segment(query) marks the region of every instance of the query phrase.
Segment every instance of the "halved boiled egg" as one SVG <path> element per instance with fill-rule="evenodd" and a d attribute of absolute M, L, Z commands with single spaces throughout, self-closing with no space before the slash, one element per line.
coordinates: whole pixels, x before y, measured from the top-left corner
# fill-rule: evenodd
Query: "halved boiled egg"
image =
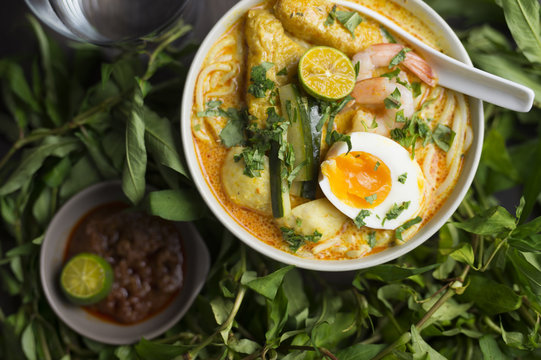
<path fill-rule="evenodd" d="M 325 160 L 321 165 L 319 184 L 324 194 L 335 207 L 352 219 L 357 219 L 357 223 L 375 229 L 395 229 L 418 215 L 423 202 L 425 186 L 425 181 L 422 171 L 416 161 L 412 159 L 410 153 L 403 147 L 389 138 L 376 134 L 364 132 L 350 133 L 352 148 L 349 154 L 347 144 L 343 142 L 335 143 L 328 152 Z"/>

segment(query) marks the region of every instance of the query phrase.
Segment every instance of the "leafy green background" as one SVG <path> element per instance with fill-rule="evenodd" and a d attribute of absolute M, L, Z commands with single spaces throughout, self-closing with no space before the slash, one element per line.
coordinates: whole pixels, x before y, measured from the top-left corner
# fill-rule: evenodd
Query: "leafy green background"
<path fill-rule="evenodd" d="M 476 66 L 527 85 L 536 92 L 535 108 L 528 114 L 519 114 L 485 104 L 486 131 L 481 164 L 473 185 L 460 208 L 434 238 L 397 261 L 354 273 L 326 274 L 285 267 L 245 248 L 209 214 L 196 192 L 184 165 L 179 138 L 179 97 L 193 46 L 175 47 L 175 41 L 190 29 L 182 24 L 155 41 L 120 51 L 111 59 L 92 46 L 77 44 L 68 55 L 45 34 L 35 19 L 28 18 L 38 40 L 39 54 L 25 72 L 17 58 L 0 58 L 1 103 L 0 112 L 0 133 L 13 145 L 0 161 L 0 279 L 4 291 L 17 298 L 21 306 L 11 315 L 0 309 L 0 358 L 9 359 L 290 359 L 541 359 L 539 330 L 541 306 L 541 219 L 532 216 L 538 206 L 541 187 L 541 143 L 539 139 L 541 104 L 541 52 L 540 9 L 537 0 L 432 0 L 428 3 L 454 24 Z M 43 231 L 58 207 L 76 192 L 98 181 L 121 178 L 125 194 L 140 208 L 170 220 L 195 220 L 213 253 L 213 264 L 206 286 L 184 318 L 160 338 L 150 341 L 144 339 L 132 346 L 108 347 L 77 335 L 58 320 L 44 299 L 37 271 L 37 262 Z M 512 209 L 501 207 L 495 195 L 513 189 L 524 194 Z M 144 189 L 148 183 L 159 189 L 146 195 Z"/>

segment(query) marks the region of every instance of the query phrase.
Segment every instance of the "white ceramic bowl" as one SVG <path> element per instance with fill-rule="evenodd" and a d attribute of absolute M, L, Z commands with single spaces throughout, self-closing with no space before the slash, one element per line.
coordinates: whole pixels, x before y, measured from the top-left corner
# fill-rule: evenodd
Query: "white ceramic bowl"
<path fill-rule="evenodd" d="M 98 184 L 88 188 L 71 198 L 54 217 L 47 230 L 41 247 L 40 262 L 40 273 L 43 290 L 50 305 L 60 319 L 75 331 L 91 339 L 109 344 L 119 345 L 134 343 L 142 338 L 151 339 L 161 334 L 174 325 L 186 312 L 195 299 L 205 282 L 210 263 L 210 257 L 206 246 L 196 229 L 191 223 L 177 223 L 183 236 L 184 266 L 184 284 L 180 291 L 167 307 L 157 314 L 141 322 L 131 325 L 122 325 L 102 320 L 88 313 L 79 307 L 68 302 L 63 295 L 59 287 L 59 278 L 63 263 L 63 258 L 69 235 L 80 218 L 99 205 L 119 201 L 127 201 L 122 192 L 120 182 L 115 181 Z"/>
<path fill-rule="evenodd" d="M 464 197 L 473 180 L 480 158 L 482 147 L 484 127 L 482 102 L 477 99 L 469 98 L 472 125 L 474 136 L 473 142 L 465 158 L 461 174 L 454 189 L 446 201 L 434 217 L 410 240 L 402 245 L 389 248 L 379 253 L 358 259 L 337 261 L 304 259 L 277 249 L 261 241 L 249 233 L 232 218 L 219 203 L 205 178 L 200 166 L 191 129 L 191 117 L 195 84 L 203 62 L 208 52 L 212 46 L 225 31 L 249 9 L 262 2 L 260 0 L 241 0 L 219 20 L 207 36 L 200 47 L 193 61 L 188 74 L 183 95 L 181 114 L 181 132 L 185 154 L 192 177 L 200 193 L 211 210 L 222 223 L 236 236 L 245 243 L 257 251 L 281 262 L 308 269 L 324 271 L 345 271 L 370 267 L 390 261 L 414 249 L 428 239 L 440 229 L 456 210 Z M 439 38 L 440 43 L 448 55 L 470 65 L 471 61 L 460 41 L 448 24 L 432 9 L 420 0 L 399 1 L 393 0 L 398 4 L 418 16 Z"/>

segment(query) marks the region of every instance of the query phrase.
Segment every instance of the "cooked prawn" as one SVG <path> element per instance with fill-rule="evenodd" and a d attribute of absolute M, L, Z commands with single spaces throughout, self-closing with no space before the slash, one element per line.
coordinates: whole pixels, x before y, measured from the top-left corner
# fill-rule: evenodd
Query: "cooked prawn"
<path fill-rule="evenodd" d="M 402 44 L 383 43 L 381 44 L 375 44 L 368 47 L 364 50 L 354 55 L 352 59 L 354 65 L 359 62 L 359 73 L 356 81 L 372 78 L 374 69 L 380 67 L 389 66 L 390 62 L 399 52 L 405 48 Z M 428 63 L 413 51 L 408 51 L 404 59 L 399 65 L 406 68 L 428 85 L 432 87 L 436 85 L 437 81 L 436 75 Z"/>

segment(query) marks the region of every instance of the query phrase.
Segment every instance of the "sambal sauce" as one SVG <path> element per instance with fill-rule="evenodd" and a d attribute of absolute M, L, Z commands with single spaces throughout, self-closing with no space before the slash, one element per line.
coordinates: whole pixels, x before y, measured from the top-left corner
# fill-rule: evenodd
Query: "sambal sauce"
<path fill-rule="evenodd" d="M 88 252 L 103 256 L 111 265 L 114 272 L 114 281 L 111 291 L 105 299 L 84 308 L 93 315 L 119 323 L 129 325 L 143 320 L 154 315 L 166 307 L 181 288 L 183 283 L 183 265 L 182 238 L 179 230 L 174 223 L 144 213 L 129 210 L 127 205 L 119 202 L 98 206 L 85 215 L 77 224 L 72 231 L 65 254 L 65 262 L 80 252 Z"/>

